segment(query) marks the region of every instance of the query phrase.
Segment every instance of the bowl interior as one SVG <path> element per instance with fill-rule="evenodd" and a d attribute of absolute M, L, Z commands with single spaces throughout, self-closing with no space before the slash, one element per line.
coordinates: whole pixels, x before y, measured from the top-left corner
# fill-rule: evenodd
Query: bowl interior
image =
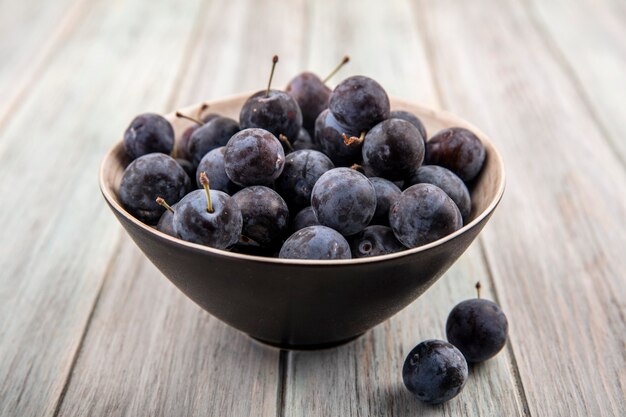
<path fill-rule="evenodd" d="M 429 136 L 444 128 L 453 127 L 464 127 L 475 133 L 485 145 L 487 155 L 484 166 L 479 176 L 469 184 L 472 200 L 472 208 L 468 222 L 460 230 L 437 241 L 420 247 L 397 253 L 376 258 L 395 257 L 417 252 L 431 247 L 453 238 L 479 222 L 493 210 L 498 203 L 504 191 L 505 177 L 503 163 L 500 155 L 487 136 L 474 126 L 452 114 L 431 109 L 398 99 L 391 98 L 391 110 L 405 110 L 416 114 L 426 126 Z M 124 169 L 130 162 L 124 150 L 123 143 L 121 139 L 105 157 L 101 166 L 100 179 L 102 192 L 112 206 L 126 217 L 148 231 L 175 240 L 181 244 L 233 257 L 254 258 L 265 261 L 300 263 L 330 262 L 324 261 L 289 260 L 255 257 L 227 252 L 175 239 L 161 233 L 135 219 L 122 208 L 117 196 Z M 210 107 L 209 112 L 216 113 L 238 120 L 240 108 L 250 94 L 244 94 L 208 103 Z M 184 131 L 194 123 L 178 117 L 173 112 L 163 116 L 170 121 L 175 131 L 177 141 Z M 179 110 L 185 114 L 196 115 L 202 103 Z M 340 261 L 329 261 L 337 263 L 352 262 L 352 263 L 371 262 L 374 257 Z"/>

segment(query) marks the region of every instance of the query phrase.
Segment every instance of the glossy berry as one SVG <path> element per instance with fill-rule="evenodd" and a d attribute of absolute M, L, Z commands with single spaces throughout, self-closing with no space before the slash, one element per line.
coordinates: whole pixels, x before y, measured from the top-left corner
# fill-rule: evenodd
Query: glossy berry
<path fill-rule="evenodd" d="M 151 113 L 144 113 L 134 118 L 124 133 L 124 147 L 129 157 L 133 160 L 144 155 L 157 152 L 167 154 L 172 152 L 174 145 L 174 131 L 170 123 L 163 117 L 157 114 Z"/>
<path fill-rule="evenodd" d="M 188 117 L 177 112 L 177 117 L 183 117 L 196 123 L 185 129 L 175 145 L 175 154 L 176 158 L 186 159 L 191 161 L 193 159 L 188 150 L 188 146 L 189 140 L 194 131 L 202 125 L 219 116 L 218 114 L 214 113 L 203 115 L 204 111 L 209 108 L 209 104 L 204 104 L 197 110 L 197 118 Z"/>
<path fill-rule="evenodd" d="M 181 239 L 191 242 L 201 244 L 220 249 L 226 249 L 239 241 L 242 229 L 243 221 L 241 212 L 235 201 L 227 193 L 208 189 L 208 181 L 204 181 L 205 190 L 194 190 L 185 196 L 177 205 L 173 218 L 174 229 Z"/>
<path fill-rule="evenodd" d="M 388 254 L 397 252 L 408 249 L 397 240 L 391 228 L 379 225 L 372 225 L 367 227 L 359 233 L 348 238 L 353 258 L 361 258 Z"/>
<path fill-rule="evenodd" d="M 424 143 L 418 129 L 410 123 L 401 119 L 388 119 L 376 125 L 366 134 L 362 149 L 363 163 L 377 176 L 392 180 L 401 180 L 414 174 L 421 165 L 424 157 Z"/>
<path fill-rule="evenodd" d="M 389 225 L 389 211 L 391 206 L 400 196 L 402 192 L 400 188 L 392 182 L 383 178 L 375 177 L 369 178 L 369 179 L 375 190 L 377 202 L 374 216 L 370 223 L 372 224 Z"/>
<path fill-rule="evenodd" d="M 461 228 L 462 220 L 459 210 L 453 200 L 442 189 L 430 184 L 416 184 L 406 189 L 392 206 L 389 215 L 390 225 L 399 241 L 409 248 L 417 247 L 437 240 Z"/>
<path fill-rule="evenodd" d="M 277 90 L 270 89 L 275 67 L 279 57 L 274 56 L 271 72 L 267 88 L 254 94 L 246 100 L 241 109 L 239 120 L 242 129 L 253 128 L 261 128 L 269 131 L 277 137 L 281 134 L 285 135 L 290 142 L 295 141 L 303 120 L 301 110 L 294 98 L 285 92 Z"/>
<path fill-rule="evenodd" d="M 358 137 L 359 133 L 343 126 L 339 124 L 330 111 L 326 108 L 318 117 L 315 124 L 315 137 L 314 142 L 319 148 L 324 153 L 338 166 L 350 166 L 361 161 L 361 155 L 362 141 L 357 141 L 346 143 L 343 137 L 344 133 L 348 137 Z"/>
<path fill-rule="evenodd" d="M 443 167 L 432 165 L 422 165 L 417 172 L 406 181 L 406 185 L 409 186 L 420 183 L 425 183 L 432 184 L 442 189 L 455 203 L 459 209 L 464 222 L 468 219 L 471 209 L 471 200 L 469 190 L 463 181 L 451 171 Z"/>
<path fill-rule="evenodd" d="M 468 377 L 468 368 L 467 363 L 461 352 L 454 346 L 447 342 L 433 339 L 424 341 L 411 350 L 404 363 L 402 371 L 403 381 L 408 390 L 416 396 L 419 400 L 429 404 L 439 404 L 449 400 L 458 395 L 464 387 Z"/>
<path fill-rule="evenodd" d="M 200 162 L 194 177 L 196 178 L 197 186 L 202 189 L 202 185 L 200 181 L 200 173 L 205 172 L 210 181 L 211 187 L 214 190 L 219 190 L 231 195 L 240 190 L 242 188 L 231 181 L 227 175 L 225 170 L 224 159 L 225 147 L 223 146 L 211 151 L 204 156 Z"/>
<path fill-rule="evenodd" d="M 333 228 L 346 237 L 357 233 L 364 229 L 370 222 L 376 210 L 376 194 L 373 185 L 364 175 L 350 168 L 335 168 L 324 173 L 315 184 L 311 197 L 311 205 L 320 224 Z"/>
<path fill-rule="evenodd" d="M 389 119 L 395 118 L 400 119 L 407 121 L 416 127 L 419 131 L 423 140 L 425 146 L 427 137 L 427 132 L 424 125 L 420 119 L 412 113 L 407 111 L 399 110 L 395 110 L 390 112 Z"/>
<path fill-rule="evenodd" d="M 302 112 L 303 127 L 308 130 L 312 130 L 317 117 L 322 111 L 328 107 L 331 91 L 318 76 L 310 72 L 303 72 L 292 79 L 286 87 L 286 92 L 296 101 Z"/>
<path fill-rule="evenodd" d="M 477 298 L 463 301 L 455 306 L 449 314 L 446 325 L 446 334 L 448 341 L 457 347 L 463 354 L 468 362 L 475 363 L 484 361 L 496 355 L 505 346 L 508 330 L 508 320 L 498 305 L 489 300 Z M 477 289 L 481 288 L 478 283 Z"/>
<path fill-rule="evenodd" d="M 333 115 L 340 124 L 349 128 L 353 131 L 360 132 L 366 131 L 389 117 L 390 109 L 390 105 L 388 97 L 385 91 L 377 82 L 370 78 L 363 76 L 353 76 L 344 80 L 335 88 L 330 97 L 329 108 Z"/>
<path fill-rule="evenodd" d="M 335 230 L 324 226 L 311 226 L 298 230 L 286 240 L 281 249 L 279 255 L 280 258 L 298 259 L 316 259 L 320 260 L 343 259 L 350 259 L 351 257 L 349 245 L 345 238 Z"/>
<path fill-rule="evenodd" d="M 313 208 L 310 206 L 308 206 L 298 212 L 294 218 L 292 222 L 292 232 L 302 229 L 309 226 L 320 225 L 320 224 L 315 215 Z"/>
<path fill-rule="evenodd" d="M 225 117 L 217 116 L 205 124 L 197 128 L 192 134 L 189 140 L 188 149 L 194 163 L 199 164 L 200 160 L 209 152 L 214 149 L 226 145 L 231 137 L 240 130 L 238 124 L 235 120 Z"/>
<path fill-rule="evenodd" d="M 179 201 L 188 191 L 191 187 L 191 181 L 181 166 L 171 157 L 162 153 L 151 153 L 140 157 L 131 162 L 124 171 L 118 195 L 122 206 L 132 215 L 143 222 L 152 225 L 156 224 L 165 210 L 162 206 L 156 203 L 156 198 L 160 197 L 173 204 Z"/>
<path fill-rule="evenodd" d="M 277 137 L 283 133 L 290 141 L 296 139 L 302 124 L 302 114 L 295 100 L 285 92 L 274 90 L 270 90 L 269 94 L 267 97 L 265 91 L 261 91 L 251 96 L 244 104 L 240 113 L 240 124 L 242 129 L 253 128 L 261 128 L 269 131 Z"/>
<path fill-rule="evenodd" d="M 242 234 L 262 246 L 266 247 L 270 247 L 282 242 L 288 231 L 289 221 L 289 211 L 287 205 L 281 196 L 273 190 L 264 186 L 250 186 L 236 193 L 232 197 L 239 207 L 243 217 L 243 225 Z"/>
<path fill-rule="evenodd" d="M 226 146 L 224 156 L 225 170 L 229 178 L 235 183 L 242 186 L 259 185 L 270 185 L 279 177 L 283 170 L 285 159 L 283 147 L 277 138 L 271 133 L 263 129 L 251 128 L 240 131 L 231 138 Z"/>
<path fill-rule="evenodd" d="M 310 72 L 303 72 L 292 79 L 286 87 L 286 92 L 293 97 L 298 104 L 302 112 L 303 120 L 303 127 L 310 132 L 313 131 L 315 122 L 319 114 L 328 107 L 331 91 L 331 89 L 324 84 L 344 65 L 349 61 L 349 57 L 345 56 L 336 68 L 323 80 L 316 75 Z"/>
<path fill-rule="evenodd" d="M 468 182 L 474 179 L 482 169 L 486 155 L 484 146 L 478 137 L 467 129 L 457 127 L 442 130 L 432 137 L 427 143 L 427 164 L 442 166 L 450 170 L 460 177 L 463 181 Z"/>
<path fill-rule="evenodd" d="M 174 229 L 173 224 L 173 215 L 175 211 L 176 204 L 169 206 L 160 196 L 156 200 L 157 203 L 166 209 L 161 216 L 156 226 L 157 230 L 164 233 L 174 237 L 178 237 Z"/>
<path fill-rule="evenodd" d="M 299 207 L 310 205 L 311 198 L 311 194 L 313 187 L 321 175 L 334 167 L 333 163 L 327 156 L 320 152 L 313 150 L 300 150 L 288 154 L 285 158 L 284 168 L 282 173 L 275 183 L 276 189 L 285 199 L 290 206 Z"/>

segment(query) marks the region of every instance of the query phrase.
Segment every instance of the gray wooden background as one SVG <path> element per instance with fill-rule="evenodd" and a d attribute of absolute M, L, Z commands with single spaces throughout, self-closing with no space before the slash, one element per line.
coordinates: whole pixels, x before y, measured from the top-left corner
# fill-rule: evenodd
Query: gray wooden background
<path fill-rule="evenodd" d="M 282 1 L 0 0 L 0 416 L 475 416 L 623 416 L 626 412 L 626 101 L 626 3 L 622 0 L 500 0 Z M 135 114 L 146 111 L 168 112 L 184 105 L 264 87 L 273 53 L 281 56 L 275 79 L 279 87 L 304 68 L 325 73 L 346 53 L 353 59 L 341 75 L 361 73 L 377 79 L 392 95 L 455 112 L 490 134 L 505 160 L 509 178 L 504 200 L 480 238 L 433 288 L 407 309 L 354 342 L 336 349 L 316 352 L 283 352 L 261 345 L 221 323 L 185 298 L 148 263 L 115 221 L 98 192 L 97 164 Z M 481 278 L 487 296 L 500 303 L 511 321 L 508 347 L 494 359 L 474 368 L 463 394 L 443 406 L 431 407 L 415 402 L 402 387 L 400 369 L 405 356 L 419 340 L 444 337 L 444 320 L 454 303 L 473 296 L 473 283 Z"/>

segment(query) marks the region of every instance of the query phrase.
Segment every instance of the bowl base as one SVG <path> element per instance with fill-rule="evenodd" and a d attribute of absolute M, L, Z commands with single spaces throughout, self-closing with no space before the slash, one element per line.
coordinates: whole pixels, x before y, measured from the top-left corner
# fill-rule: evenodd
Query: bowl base
<path fill-rule="evenodd" d="M 265 345 L 284 350 L 291 350 L 302 351 L 319 350 L 328 349 L 340 346 L 346 344 L 355 340 L 360 337 L 366 333 L 362 333 L 355 336 L 345 339 L 325 343 L 317 344 L 293 344 L 268 341 L 253 336 L 247 335 L 256 341 Z"/>

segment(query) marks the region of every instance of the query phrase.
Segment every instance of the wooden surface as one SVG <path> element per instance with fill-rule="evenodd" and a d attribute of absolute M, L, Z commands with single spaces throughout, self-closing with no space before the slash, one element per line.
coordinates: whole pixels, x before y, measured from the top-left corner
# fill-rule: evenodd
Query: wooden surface
<path fill-rule="evenodd" d="M 361 416 L 466 415 L 497 416 L 622 416 L 626 407 L 626 109 L 626 6 L 619 0 L 502 1 L 402 0 L 387 1 L 219 1 L 63 0 L 49 2 L 0 0 L 0 225 L 0 416 Z M 278 87 L 304 68 L 325 74 L 346 52 L 353 60 L 338 78 L 359 72 L 377 79 L 392 95 L 452 111 L 482 128 L 502 151 L 509 176 L 504 200 L 480 238 L 435 286 L 408 308 L 349 345 L 317 352 L 284 352 L 258 344 L 208 315 L 178 292 L 143 256 L 124 234 L 99 195 L 96 178 L 99 161 L 137 112 L 165 112 L 190 103 L 263 87 L 272 53 L 282 56 L 275 78 Z M 475 280 L 482 279 L 488 296 L 500 303 L 510 319 L 510 335 L 506 349 L 490 362 L 472 368 L 470 380 L 461 395 L 443 406 L 431 407 L 415 402 L 402 387 L 400 369 L 406 353 L 422 339 L 444 337 L 444 321 L 451 306 L 472 295 Z"/>

